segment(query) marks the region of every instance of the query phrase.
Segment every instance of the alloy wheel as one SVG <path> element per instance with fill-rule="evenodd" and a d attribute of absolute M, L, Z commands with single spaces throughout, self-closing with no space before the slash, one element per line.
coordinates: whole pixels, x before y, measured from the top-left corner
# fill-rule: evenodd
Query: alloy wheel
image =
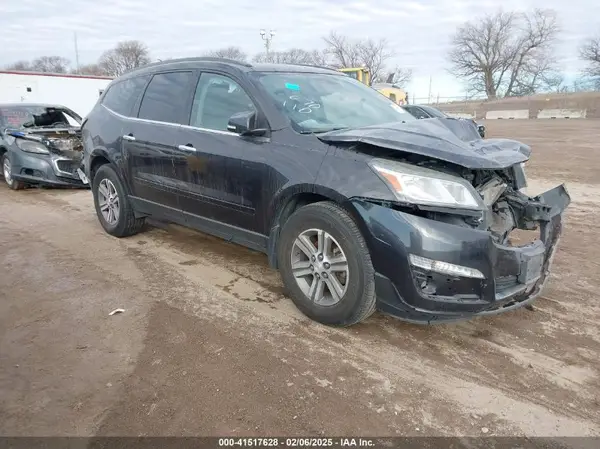
<path fill-rule="evenodd" d="M 348 287 L 349 275 L 348 261 L 344 252 L 335 238 L 325 231 L 320 229 L 310 229 L 303 232 L 296 238 L 292 247 L 291 260 L 292 271 L 295 279 L 302 292 L 314 303 L 323 306 L 332 306 L 341 301 Z"/>
<path fill-rule="evenodd" d="M 110 180 L 105 178 L 99 183 L 98 192 L 98 205 L 104 219 L 110 225 L 114 225 L 119 221 L 120 203 L 118 194 L 114 185 Z"/>

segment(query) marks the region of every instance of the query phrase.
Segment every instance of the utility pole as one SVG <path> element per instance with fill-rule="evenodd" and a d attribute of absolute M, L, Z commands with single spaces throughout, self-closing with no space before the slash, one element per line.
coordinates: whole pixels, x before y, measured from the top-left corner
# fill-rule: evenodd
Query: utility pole
<path fill-rule="evenodd" d="M 432 98 L 432 78 L 430 74 L 429 87 L 428 102 L 430 105 Z"/>
<path fill-rule="evenodd" d="M 77 37 L 77 33 L 75 31 L 74 33 L 74 46 L 75 50 L 76 66 L 76 73 L 79 74 L 80 72 L 79 54 L 78 49 Z"/>
<path fill-rule="evenodd" d="M 275 30 L 269 30 L 268 34 L 265 29 L 261 29 L 260 32 L 261 38 L 263 39 L 265 47 L 266 55 L 266 59 L 269 60 L 269 56 L 271 44 L 271 42 L 275 34 Z"/>

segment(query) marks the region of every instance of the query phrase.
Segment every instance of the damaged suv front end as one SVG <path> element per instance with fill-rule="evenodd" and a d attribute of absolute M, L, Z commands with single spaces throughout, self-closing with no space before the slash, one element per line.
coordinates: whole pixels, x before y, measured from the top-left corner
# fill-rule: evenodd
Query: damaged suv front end
<path fill-rule="evenodd" d="M 432 120 L 331 132 L 320 138 L 327 143 L 347 146 L 358 153 L 371 155 L 366 164 L 388 187 L 394 197 L 381 199 L 370 196 L 352 198 L 352 205 L 362 222 L 375 270 L 378 309 L 409 321 L 423 323 L 448 322 L 473 316 L 494 314 L 522 307 L 536 299 L 545 284 L 563 227 L 563 213 L 571 201 L 564 184 L 535 197 L 523 193 L 526 183 L 524 164 L 530 157 L 530 148 L 516 141 L 501 139 L 482 140 L 454 121 L 433 118 Z M 511 233 L 516 229 L 540 231 L 537 238 L 523 245 L 511 244 Z"/>
<path fill-rule="evenodd" d="M 51 186 L 60 186 L 81 187 L 85 186 L 77 172 L 83 152 L 80 128 L 82 117 L 64 106 L 28 104 L 16 104 L 14 105 L 0 105 L 0 153 L 5 181 L 10 188 L 18 189 L 28 184 Z"/>

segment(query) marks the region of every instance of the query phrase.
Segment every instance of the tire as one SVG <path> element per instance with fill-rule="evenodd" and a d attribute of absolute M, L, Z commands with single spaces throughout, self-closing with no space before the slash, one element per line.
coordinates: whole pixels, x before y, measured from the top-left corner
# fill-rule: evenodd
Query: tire
<path fill-rule="evenodd" d="M 117 173 L 111 165 L 105 164 L 100 167 L 96 172 L 92 181 L 92 190 L 96 212 L 99 220 L 102 226 L 107 233 L 116 237 L 127 237 L 137 234 L 143 226 L 145 221 L 144 218 L 136 218 L 134 214 L 133 208 L 122 183 Z M 118 213 L 115 213 L 113 208 L 113 215 L 107 218 L 114 218 L 114 222 L 108 220 L 104 215 L 101 209 L 100 201 L 100 197 L 105 195 L 100 195 L 100 190 L 105 193 L 107 187 L 109 187 L 112 198 L 118 198 Z M 114 206 L 115 202 L 113 199 L 112 203 Z"/>
<path fill-rule="evenodd" d="M 365 241 L 355 222 L 342 207 L 330 202 L 318 202 L 302 207 L 293 213 L 284 225 L 280 236 L 277 250 L 279 269 L 287 292 L 298 309 L 310 318 L 322 324 L 338 326 L 350 326 L 367 318 L 375 311 L 376 303 L 374 272 L 369 252 Z M 341 249 L 347 262 L 347 273 L 344 292 L 338 303 L 326 304 L 326 297 L 321 301 L 314 301 L 308 296 L 311 292 L 310 287 L 316 276 L 311 273 L 305 274 L 298 283 L 292 269 L 292 258 L 298 263 L 311 263 L 311 258 L 306 257 L 306 251 L 301 251 L 295 242 L 302 234 L 305 238 L 316 230 L 324 231 L 331 237 L 330 241 Z M 319 278 L 326 282 L 333 281 L 331 271 L 326 281 L 323 272 Z M 336 276 L 340 286 L 344 274 L 339 272 Z M 325 269 L 328 264 L 316 266 L 317 261 L 311 268 Z M 324 290 L 330 293 L 329 283 Z M 325 260 L 334 261 L 335 256 Z M 330 292 L 331 297 L 330 302 L 335 300 Z M 337 277 L 341 273 L 341 278 Z"/>
<path fill-rule="evenodd" d="M 12 174 L 12 163 L 8 152 L 5 152 L 0 159 L 1 159 L 2 171 L 3 176 L 6 183 L 9 188 L 13 190 L 22 190 L 27 186 L 24 182 L 12 179 L 9 174 L 9 177 L 6 176 L 6 169 L 5 165 L 6 163 L 10 166 L 10 171 Z"/>

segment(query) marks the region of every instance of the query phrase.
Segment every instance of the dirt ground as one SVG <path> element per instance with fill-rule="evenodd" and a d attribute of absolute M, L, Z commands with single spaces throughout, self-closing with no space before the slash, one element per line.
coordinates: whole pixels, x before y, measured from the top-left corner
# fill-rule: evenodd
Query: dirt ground
<path fill-rule="evenodd" d="M 278 273 L 268 268 L 265 256 L 199 233 L 172 226 L 151 228 L 135 237 L 118 240 L 104 233 L 95 216 L 90 192 L 37 189 L 15 192 L 0 186 L 0 435 L 221 435 L 457 435 L 600 436 L 600 261 L 600 195 L 599 121 L 531 121 L 487 121 L 490 137 L 514 137 L 532 145 L 534 154 L 527 167 L 532 194 L 565 180 L 573 199 L 550 283 L 533 308 L 452 325 L 416 326 L 377 314 L 364 323 L 344 330 L 325 327 L 306 319 L 283 294 Z M 108 316 L 118 306 L 126 312 Z"/>

